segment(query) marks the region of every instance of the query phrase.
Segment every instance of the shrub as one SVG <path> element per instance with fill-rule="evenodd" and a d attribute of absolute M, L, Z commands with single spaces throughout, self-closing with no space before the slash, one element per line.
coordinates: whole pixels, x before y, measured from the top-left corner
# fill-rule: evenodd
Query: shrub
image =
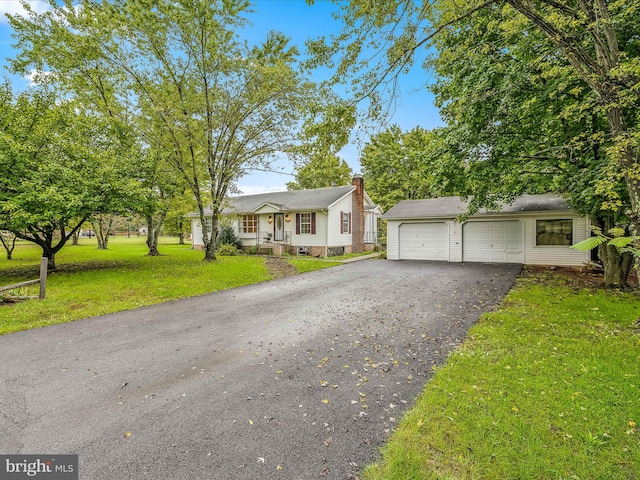
<path fill-rule="evenodd" d="M 217 248 L 216 253 L 217 254 L 221 256 L 234 256 L 239 254 L 240 253 L 238 248 L 234 245 L 228 244 L 222 244 Z"/>
<path fill-rule="evenodd" d="M 237 237 L 232 227 L 228 226 L 223 226 L 219 233 L 216 241 L 216 245 L 218 249 L 224 245 L 232 245 L 237 249 L 241 249 L 242 245 L 240 241 Z"/>

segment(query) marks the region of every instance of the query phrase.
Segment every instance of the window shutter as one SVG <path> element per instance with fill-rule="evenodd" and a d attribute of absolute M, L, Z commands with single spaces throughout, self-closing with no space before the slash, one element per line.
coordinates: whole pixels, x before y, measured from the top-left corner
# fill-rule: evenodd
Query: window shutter
<path fill-rule="evenodd" d="M 296 234 L 299 235 L 300 235 L 300 213 L 296 213 Z"/>
<path fill-rule="evenodd" d="M 351 224 L 352 216 L 351 212 L 350 211 L 348 214 L 348 233 L 351 234 L 352 230 Z"/>
<path fill-rule="evenodd" d="M 343 222 L 343 218 L 344 212 L 342 211 L 340 211 L 340 232 L 341 234 L 344 233 Z"/>
<path fill-rule="evenodd" d="M 317 213 L 313 212 L 311 214 L 311 234 L 316 234 L 316 214 Z"/>

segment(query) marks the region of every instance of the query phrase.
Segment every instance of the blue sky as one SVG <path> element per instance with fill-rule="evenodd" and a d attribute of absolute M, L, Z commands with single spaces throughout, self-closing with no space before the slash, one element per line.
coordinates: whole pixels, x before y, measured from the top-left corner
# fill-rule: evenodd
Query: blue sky
<path fill-rule="evenodd" d="M 247 32 L 250 40 L 255 41 L 265 37 L 269 31 L 276 30 L 284 33 L 303 50 L 306 39 L 339 32 L 341 24 L 332 18 L 331 14 L 337 7 L 328 1 L 319 0 L 312 6 L 308 6 L 304 0 L 253 0 L 254 13 L 248 16 L 253 25 Z M 400 83 L 400 97 L 396 99 L 396 108 L 389 124 L 396 123 L 403 129 L 408 130 L 418 126 L 429 129 L 442 124 L 437 110 L 433 104 L 433 97 L 423 86 L 429 75 L 417 66 L 411 73 L 402 77 Z M 242 178 L 238 185 L 241 192 L 245 194 L 259 193 L 270 191 L 286 190 L 286 183 L 294 178 L 283 173 L 293 173 L 293 165 L 287 162 L 281 162 L 273 167 L 281 173 L 254 172 Z M 12 47 L 11 30 L 4 15 L 6 12 L 17 13 L 21 11 L 19 0 L 0 0 L 0 64 L 3 68 L 2 75 L 8 76 L 8 72 L 4 69 L 6 58 L 14 56 L 15 52 Z M 360 173 L 359 152 L 361 146 L 353 142 L 343 149 L 340 154 L 356 173 Z M 24 88 L 29 84 L 27 79 L 11 77 L 15 88 Z M 42 11 L 46 6 L 43 1 L 30 0 L 29 2 L 36 11 Z"/>

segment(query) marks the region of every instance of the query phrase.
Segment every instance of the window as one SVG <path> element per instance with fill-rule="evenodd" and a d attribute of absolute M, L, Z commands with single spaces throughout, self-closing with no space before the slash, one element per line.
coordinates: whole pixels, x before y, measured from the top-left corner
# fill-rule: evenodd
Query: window
<path fill-rule="evenodd" d="M 573 245 L 573 219 L 555 219 L 553 220 L 536 220 L 536 245 L 540 246 L 557 245 Z"/>
<path fill-rule="evenodd" d="M 300 215 L 300 234 L 310 234 L 311 232 L 311 214 L 309 213 L 303 213 L 301 214 Z"/>
<path fill-rule="evenodd" d="M 239 222 L 239 233 L 258 233 L 258 216 L 254 214 L 249 214 L 247 215 L 243 215 Z"/>
<path fill-rule="evenodd" d="M 316 234 L 316 212 L 310 213 L 296 213 L 296 235 L 307 234 Z"/>
<path fill-rule="evenodd" d="M 351 233 L 351 214 L 347 212 L 341 212 L 341 218 L 340 233 Z"/>

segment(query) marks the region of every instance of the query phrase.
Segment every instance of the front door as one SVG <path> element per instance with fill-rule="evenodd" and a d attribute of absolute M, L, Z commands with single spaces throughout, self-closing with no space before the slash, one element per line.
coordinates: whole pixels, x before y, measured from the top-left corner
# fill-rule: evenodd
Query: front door
<path fill-rule="evenodd" d="M 274 216 L 274 241 L 279 242 L 284 241 L 284 214 L 280 213 L 276 213 Z"/>

